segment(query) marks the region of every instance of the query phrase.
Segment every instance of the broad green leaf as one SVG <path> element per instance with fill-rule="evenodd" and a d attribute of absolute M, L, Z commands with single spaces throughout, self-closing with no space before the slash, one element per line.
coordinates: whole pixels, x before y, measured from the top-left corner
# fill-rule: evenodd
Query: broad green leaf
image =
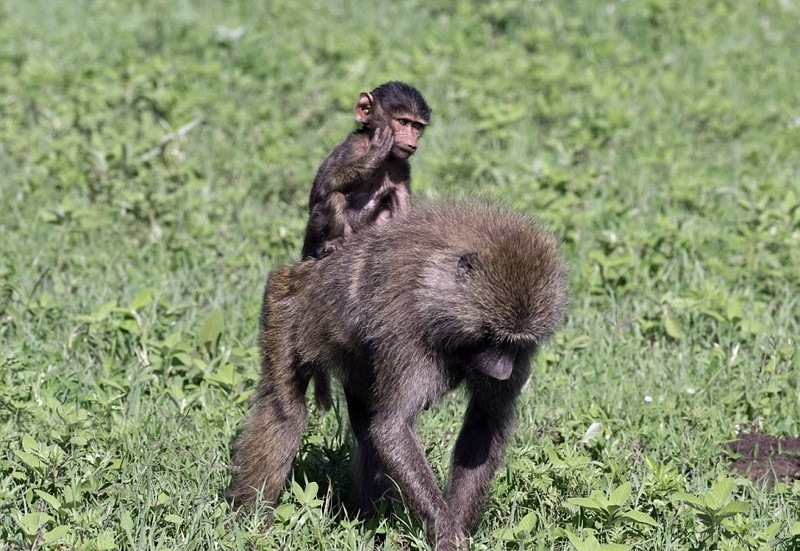
<path fill-rule="evenodd" d="M 188 366 L 192 365 L 193 361 L 193 357 L 187 353 L 181 352 L 173 355 L 173 358 L 179 362 L 184 366 Z"/>
<path fill-rule="evenodd" d="M 94 540 L 90 540 L 93 548 L 99 551 L 109 551 L 113 550 L 118 549 L 113 532 L 109 530 L 105 530 L 105 531 L 98 535 Z"/>
<path fill-rule="evenodd" d="M 771 541 L 776 537 L 782 526 L 780 522 L 774 522 L 761 531 L 760 535 L 763 541 Z"/>
<path fill-rule="evenodd" d="M 179 524 L 183 523 L 183 518 L 178 515 L 174 514 L 168 514 L 163 517 L 166 522 L 169 522 L 173 524 L 179 525 Z"/>
<path fill-rule="evenodd" d="M 711 309 L 703 309 L 702 312 L 710 317 L 716 321 L 720 323 L 726 323 L 730 320 L 725 316 L 724 316 L 719 312 L 715 310 Z"/>
<path fill-rule="evenodd" d="M 629 498 L 631 493 L 631 485 L 629 482 L 625 482 L 613 491 L 609 497 L 609 504 L 620 506 L 625 504 Z"/>
<path fill-rule="evenodd" d="M 93 321 L 98 322 L 104 321 L 117 307 L 117 303 L 114 301 L 109 301 L 100 306 L 97 311 L 92 314 Z"/>
<path fill-rule="evenodd" d="M 545 452 L 548 457 L 550 461 L 554 466 L 563 467 L 568 467 L 568 464 L 559 457 L 557 453 L 550 445 L 545 447 Z"/>
<path fill-rule="evenodd" d="M 660 526 L 654 519 L 645 513 L 640 511 L 633 510 L 624 513 L 619 516 L 619 518 L 637 523 L 651 526 L 656 527 Z"/>
<path fill-rule="evenodd" d="M 237 385 L 242 380 L 243 376 L 236 373 L 236 367 L 231 363 L 226 363 L 226 364 L 211 372 L 205 375 L 205 379 L 211 382 L 218 383 L 226 387 L 231 387 Z"/>
<path fill-rule="evenodd" d="M 18 524 L 27 535 L 34 536 L 41 527 L 53 520 L 53 517 L 44 513 L 38 512 L 33 512 L 31 513 L 27 513 L 17 520 Z"/>
<path fill-rule="evenodd" d="M 669 305 L 673 309 L 679 311 L 684 311 L 694 309 L 698 301 L 693 299 L 687 298 L 676 298 L 670 299 L 667 297 L 662 297 Z"/>
<path fill-rule="evenodd" d="M 292 481 L 292 492 L 295 498 L 302 503 L 304 499 L 304 490 L 296 481 Z"/>
<path fill-rule="evenodd" d="M 569 504 L 574 506 L 579 507 L 590 509 L 597 512 L 603 511 L 603 507 L 599 504 L 593 499 L 585 498 L 570 498 L 565 501 Z"/>
<path fill-rule="evenodd" d="M 795 537 L 800 536 L 800 522 L 794 522 L 790 525 L 789 530 L 789 532 L 790 536 Z"/>
<path fill-rule="evenodd" d="M 304 493 L 305 502 L 308 502 L 317 497 L 319 487 L 317 482 L 310 482 L 306 487 Z"/>
<path fill-rule="evenodd" d="M 596 539 L 590 534 L 585 541 L 578 538 L 578 536 L 569 531 L 566 531 L 567 538 L 577 551 L 600 551 L 600 546 Z"/>
<path fill-rule="evenodd" d="M 65 525 L 59 525 L 43 534 L 43 540 L 47 543 L 52 543 L 68 535 L 69 533 L 69 526 Z"/>
<path fill-rule="evenodd" d="M 750 509 L 750 504 L 743 502 L 736 501 L 726 504 L 722 509 L 717 512 L 715 516 L 719 518 L 725 518 L 739 514 L 744 514 L 748 513 Z"/>
<path fill-rule="evenodd" d="M 122 391 L 126 391 L 127 389 L 126 387 L 121 384 L 120 383 L 120 382 L 113 379 L 106 378 L 102 378 L 101 380 L 102 384 L 110 386 L 118 390 Z"/>
<path fill-rule="evenodd" d="M 516 541 L 517 537 L 515 531 L 509 528 L 502 528 L 492 532 L 495 539 L 508 542 Z"/>
<path fill-rule="evenodd" d="M 664 314 L 662 319 L 665 331 L 666 331 L 667 335 L 674 339 L 679 340 L 683 339 L 686 336 L 680 324 L 676 318 L 669 314 Z"/>
<path fill-rule="evenodd" d="M 284 522 L 288 520 L 293 514 L 295 510 L 294 506 L 290 503 L 286 503 L 279 506 L 274 509 L 273 515 L 276 521 Z"/>
<path fill-rule="evenodd" d="M 589 348 L 592 343 L 590 335 L 580 335 L 567 343 L 567 347 L 574 350 Z"/>
<path fill-rule="evenodd" d="M 154 299 L 154 290 L 150 288 L 145 288 L 135 297 L 131 303 L 130 308 L 133 310 L 138 310 L 152 303 Z"/>
<path fill-rule="evenodd" d="M 177 401 L 183 400 L 185 398 L 185 394 L 182 385 L 182 380 L 176 380 L 171 383 L 169 387 L 170 392 L 173 398 Z"/>
<path fill-rule="evenodd" d="M 594 490 L 590 492 L 590 499 L 594 500 L 601 509 L 607 509 L 611 504 L 609 500 L 604 493 L 599 490 Z"/>
<path fill-rule="evenodd" d="M 214 345 L 224 329 L 224 320 L 222 312 L 219 310 L 215 310 L 205 318 L 198 332 L 197 337 L 198 345 L 203 346 L 209 344 Z"/>
<path fill-rule="evenodd" d="M 121 321 L 116 324 L 119 328 L 133 335 L 137 335 L 141 334 L 141 327 L 139 323 L 136 319 L 127 319 Z"/>
<path fill-rule="evenodd" d="M 162 343 L 164 347 L 170 348 L 174 348 L 177 344 L 181 342 L 182 337 L 182 333 L 178 332 L 174 332 L 165 337 Z"/>
<path fill-rule="evenodd" d="M 706 506 L 710 509 L 715 511 L 719 509 L 729 501 L 735 487 L 734 480 L 728 477 L 723 477 L 714 483 L 710 491 L 705 494 L 704 499 Z"/>
<path fill-rule="evenodd" d="M 769 327 L 763 323 L 755 320 L 742 319 L 740 323 L 741 329 L 743 332 L 750 333 L 764 333 L 769 331 Z"/>
<path fill-rule="evenodd" d="M 699 510 L 703 510 L 707 507 L 705 501 L 701 498 L 687 493 L 677 492 L 672 495 L 673 499 L 684 502 Z"/>
<path fill-rule="evenodd" d="M 532 533 L 536 527 L 537 521 L 537 517 L 535 512 L 532 511 L 527 514 L 519 521 L 515 527 L 514 531 L 517 535 L 524 532 L 528 533 Z"/>
<path fill-rule="evenodd" d="M 36 452 L 38 448 L 38 445 L 36 441 L 32 436 L 28 434 L 23 434 L 21 441 L 22 449 L 29 453 Z"/>
<path fill-rule="evenodd" d="M 729 299 L 726 306 L 726 316 L 728 320 L 732 321 L 736 319 L 742 319 L 744 310 L 742 303 L 737 299 Z"/>
<path fill-rule="evenodd" d="M 46 223 L 51 224 L 56 224 L 63 218 L 55 210 L 49 209 L 40 208 L 37 212 L 39 219 Z"/>
<path fill-rule="evenodd" d="M 57 511 L 60 509 L 61 505 L 60 501 L 55 497 L 48 493 L 38 489 L 35 490 L 35 492 L 38 496 L 52 507 Z"/>
<path fill-rule="evenodd" d="M 235 402 L 236 404 L 240 404 L 245 402 L 249 400 L 250 398 L 254 393 L 254 389 L 250 389 L 243 392 L 236 398 Z"/>
<path fill-rule="evenodd" d="M 44 463 L 37 457 L 30 453 L 20 450 L 14 449 L 13 452 L 17 457 L 30 467 L 34 469 L 38 469 L 44 466 Z"/>
<path fill-rule="evenodd" d="M 608 257 L 602 252 L 598 250 L 592 250 L 588 253 L 587 258 L 588 260 L 592 260 L 605 267 L 609 262 Z"/>
<path fill-rule="evenodd" d="M 63 489 L 63 498 L 66 503 L 73 504 L 81 501 L 83 493 L 80 487 L 74 488 L 71 486 L 65 486 Z"/>
<path fill-rule="evenodd" d="M 120 526 L 128 535 L 132 534 L 133 528 L 133 522 L 132 518 L 130 514 L 127 510 L 123 510 L 120 515 Z"/>

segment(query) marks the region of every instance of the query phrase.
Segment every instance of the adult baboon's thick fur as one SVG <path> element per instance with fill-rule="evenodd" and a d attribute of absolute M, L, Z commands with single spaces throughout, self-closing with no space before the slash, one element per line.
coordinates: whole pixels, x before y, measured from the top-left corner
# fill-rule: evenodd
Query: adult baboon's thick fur
<path fill-rule="evenodd" d="M 410 505 L 426 524 L 431 538 L 442 550 L 462 546 L 479 521 L 494 474 L 501 461 L 512 428 L 515 401 L 529 375 L 529 364 L 538 347 L 561 323 L 567 300 L 566 271 L 556 238 L 525 217 L 500 208 L 473 203 L 444 203 L 427 207 L 352 236 L 338 252 L 316 261 L 305 261 L 275 270 L 267 281 L 261 318 L 262 375 L 243 429 L 235 445 L 234 465 L 238 468 L 229 493 L 235 503 L 249 506 L 261 491 L 266 504 L 276 504 L 307 423 L 305 392 L 310 379 L 316 378 L 324 402 L 329 372 L 341 379 L 357 444 L 353 470 L 359 505 L 368 512 L 385 487 L 384 473 L 390 476 Z M 463 382 L 470 396 L 463 425 L 455 445 L 449 479 L 442 494 L 413 428 L 416 415 Z"/>

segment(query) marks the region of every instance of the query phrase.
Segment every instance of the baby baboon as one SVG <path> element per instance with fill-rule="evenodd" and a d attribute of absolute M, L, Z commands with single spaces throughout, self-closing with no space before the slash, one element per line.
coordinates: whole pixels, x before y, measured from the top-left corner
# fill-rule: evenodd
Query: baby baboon
<path fill-rule="evenodd" d="M 431 110 L 418 90 L 402 82 L 392 81 L 379 86 L 369 93 L 361 93 L 354 110 L 354 118 L 363 126 L 351 134 L 328 155 L 319 168 L 313 183 L 309 201 L 309 217 L 301 258 L 319 258 L 338 248 L 345 238 L 367 226 L 381 223 L 393 216 L 407 214 L 410 209 L 410 165 L 407 159 L 417 150 L 417 143 L 430 119 Z"/>
<path fill-rule="evenodd" d="M 481 516 L 494 473 L 502 460 L 505 444 L 511 432 L 516 399 L 528 377 L 531 358 L 561 322 L 567 301 L 566 274 L 557 239 L 523 216 L 490 205 L 446 203 L 427 207 L 354 235 L 344 249 L 315 262 L 301 262 L 276 270 L 269 278 L 264 295 L 260 335 L 263 372 L 242 431 L 235 445 L 234 465 L 238 468 L 229 493 L 235 504 L 251 505 L 260 491 L 268 504 L 276 504 L 307 423 L 305 393 L 309 380 L 334 374 L 342 382 L 357 446 L 352 473 L 361 510 L 369 512 L 385 487 L 386 474 L 426 525 L 430 539 L 442 549 L 463 548 Z M 470 395 L 462 428 L 455 444 L 449 479 L 442 494 L 413 427 L 418 413 L 463 382 Z"/>

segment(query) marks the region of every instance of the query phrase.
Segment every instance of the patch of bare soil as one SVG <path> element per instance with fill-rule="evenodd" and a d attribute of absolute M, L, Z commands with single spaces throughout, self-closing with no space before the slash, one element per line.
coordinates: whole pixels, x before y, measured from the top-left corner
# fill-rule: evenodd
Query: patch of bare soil
<path fill-rule="evenodd" d="M 760 434 L 748 434 L 730 443 L 731 450 L 740 457 L 734 460 L 731 466 L 741 475 L 756 483 L 764 483 L 771 488 L 776 482 L 785 482 L 790 483 L 800 478 L 800 438 L 777 438 L 772 436 Z"/>

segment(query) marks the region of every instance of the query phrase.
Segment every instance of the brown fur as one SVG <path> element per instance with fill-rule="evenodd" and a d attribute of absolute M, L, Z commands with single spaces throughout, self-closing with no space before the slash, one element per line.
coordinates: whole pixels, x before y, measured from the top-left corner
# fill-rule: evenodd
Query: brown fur
<path fill-rule="evenodd" d="M 261 322 L 262 374 L 244 428 L 235 445 L 234 464 L 238 469 L 229 492 L 235 503 L 251 505 L 260 490 L 267 504 L 276 504 L 306 425 L 305 390 L 311 377 L 327 379 L 329 373 L 341 379 L 358 445 L 353 470 L 360 507 L 368 512 L 386 487 L 384 472 L 392 479 L 412 508 L 427 525 L 431 539 L 442 549 L 466 546 L 466 539 L 479 522 L 495 471 L 502 461 L 505 444 L 512 430 L 515 402 L 529 374 L 530 359 L 561 322 L 567 301 L 566 270 L 555 238 L 521 215 L 485 205 L 445 203 L 426 207 L 408 216 L 363 231 L 349 239 L 341 251 L 316 262 L 303 262 L 277 269 L 270 277 L 265 291 Z M 451 474 L 442 493 L 413 429 L 417 414 L 463 383 L 470 396 L 462 428 L 455 445 Z"/>
<path fill-rule="evenodd" d="M 309 199 L 309 217 L 301 258 L 320 258 L 339 248 L 346 238 L 366 227 L 382 223 L 392 217 L 407 214 L 410 209 L 410 165 L 408 159 L 416 150 L 418 140 L 430 119 L 431 111 L 421 94 L 415 88 L 400 82 L 394 81 L 383 84 L 369 93 L 362 92 L 354 110 L 354 117 L 363 126 L 351 134 L 328 155 L 319 168 L 314 180 Z"/>

